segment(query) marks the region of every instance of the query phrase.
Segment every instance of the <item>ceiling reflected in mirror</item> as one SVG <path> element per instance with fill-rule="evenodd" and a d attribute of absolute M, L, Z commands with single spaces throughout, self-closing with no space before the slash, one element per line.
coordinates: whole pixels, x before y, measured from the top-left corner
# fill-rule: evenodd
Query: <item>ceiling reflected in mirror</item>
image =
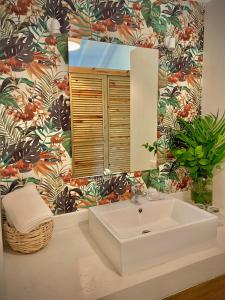
<path fill-rule="evenodd" d="M 112 44 L 103 42 L 99 42 L 88 40 L 82 40 L 74 39 L 69 41 L 69 65 L 76 67 L 83 67 L 103 69 L 129 70 L 130 70 L 130 57 L 131 51 L 135 49 L 135 46 L 131 46 L 116 44 Z"/>

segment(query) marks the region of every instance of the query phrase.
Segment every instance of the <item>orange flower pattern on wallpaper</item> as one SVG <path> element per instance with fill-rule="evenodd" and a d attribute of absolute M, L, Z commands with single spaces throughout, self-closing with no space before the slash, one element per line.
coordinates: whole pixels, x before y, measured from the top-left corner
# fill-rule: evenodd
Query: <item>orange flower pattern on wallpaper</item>
<path fill-rule="evenodd" d="M 200 113 L 203 46 L 203 24 L 204 8 L 196 1 L 141 0 L 117 1 L 89 0 L 0 0 L 0 175 L 4 183 L 0 186 L 3 194 L 11 191 L 21 183 L 25 177 L 36 178 L 40 192 L 55 214 L 76 211 L 78 208 L 124 200 L 130 198 L 130 184 L 138 183 L 142 186 L 141 174 L 121 174 L 116 176 L 75 179 L 71 177 L 70 105 L 69 100 L 67 54 L 67 35 L 112 43 L 126 44 L 159 49 L 159 91 L 158 114 L 158 138 L 164 151 L 158 159 L 163 165 L 152 173 L 152 185 L 161 189 L 174 189 L 185 188 L 189 182 L 184 170 L 179 170 L 174 174 L 170 172 L 172 167 L 168 161 L 170 157 L 167 138 L 171 128 L 175 127 L 177 116 L 189 119 Z M 47 27 L 48 18 L 56 18 L 60 24 L 60 35 L 50 36 Z M 165 36 L 174 36 L 176 40 L 176 49 L 171 52 L 164 47 Z M 6 183 L 13 178 L 17 180 L 12 183 Z"/>

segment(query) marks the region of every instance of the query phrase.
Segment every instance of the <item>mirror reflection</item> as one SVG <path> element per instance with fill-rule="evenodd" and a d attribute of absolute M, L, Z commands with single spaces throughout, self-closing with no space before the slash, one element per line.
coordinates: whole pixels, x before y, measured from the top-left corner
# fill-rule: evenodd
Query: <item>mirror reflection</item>
<path fill-rule="evenodd" d="M 157 122 L 158 50 L 140 48 L 132 46 L 104 43 L 88 40 L 69 39 L 69 62 L 70 84 L 72 143 L 72 151 L 73 177 L 101 175 L 106 167 L 114 173 L 119 172 L 129 172 L 137 170 L 146 170 L 152 168 L 153 154 L 147 152 L 142 145 L 147 141 L 152 141 L 156 140 Z"/>

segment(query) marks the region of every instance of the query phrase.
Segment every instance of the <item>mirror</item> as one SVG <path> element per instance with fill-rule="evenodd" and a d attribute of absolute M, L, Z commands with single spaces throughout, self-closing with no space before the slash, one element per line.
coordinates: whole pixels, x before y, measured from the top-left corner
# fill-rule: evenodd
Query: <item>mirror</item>
<path fill-rule="evenodd" d="M 147 142 L 152 142 L 156 139 L 157 131 L 157 107 L 158 85 L 158 50 L 87 40 L 69 39 L 69 62 L 72 142 L 72 151 L 73 177 L 91 176 L 102 174 L 105 168 L 110 169 L 113 173 L 122 172 L 132 172 L 138 170 L 147 170 L 153 167 L 155 159 L 153 153 L 149 153 L 142 145 Z"/>

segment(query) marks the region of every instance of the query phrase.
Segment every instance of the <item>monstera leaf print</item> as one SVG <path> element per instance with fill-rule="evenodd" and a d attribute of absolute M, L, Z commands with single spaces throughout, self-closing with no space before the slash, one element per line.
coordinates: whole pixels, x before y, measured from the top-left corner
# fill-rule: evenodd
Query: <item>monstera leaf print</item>
<path fill-rule="evenodd" d="M 165 9 L 161 12 L 170 16 L 178 16 L 182 14 L 181 7 L 180 5 L 172 4 L 169 5 L 168 3 L 166 6 L 166 9 Z"/>
<path fill-rule="evenodd" d="M 62 94 L 57 101 L 55 101 L 49 110 L 50 114 L 50 117 L 52 121 L 53 126 L 57 129 L 63 129 L 61 130 L 66 131 L 70 130 L 70 108 L 68 99 L 65 99 Z"/>
<path fill-rule="evenodd" d="M 61 0 L 46 0 L 43 8 L 45 11 L 46 16 L 57 19 L 59 21 L 60 25 L 60 30 L 62 34 L 65 33 L 67 33 L 69 29 L 69 24 L 68 11 L 69 11 L 67 7 L 64 7 Z"/>
<path fill-rule="evenodd" d="M 126 14 L 125 6 L 125 2 L 124 0 L 118 1 L 99 1 L 99 0 L 95 2 L 94 13 L 97 20 L 103 20 L 110 19 L 115 23 L 118 25 L 122 24 L 124 19 L 124 15 Z"/>
<path fill-rule="evenodd" d="M 153 3 L 152 2 L 148 0 L 143 0 L 142 4 L 142 8 L 141 11 L 144 19 L 146 23 L 147 27 L 152 27 L 154 32 L 159 33 L 166 33 L 167 31 L 168 22 L 168 18 L 165 17 L 161 15 L 161 6 L 156 3 L 151 4 Z"/>
<path fill-rule="evenodd" d="M 164 106 L 169 105 L 173 107 L 180 107 L 180 104 L 177 97 L 179 96 L 181 92 L 181 88 L 176 86 L 177 87 L 169 87 L 165 89 L 161 95 L 160 101 L 162 102 L 159 104 L 163 105 L 162 101 L 166 105 Z"/>
<path fill-rule="evenodd" d="M 15 163 L 21 160 L 28 164 L 33 164 L 37 162 L 40 158 L 40 152 L 39 137 L 34 137 L 36 138 L 27 141 L 23 141 L 18 143 L 18 144 L 11 145 L 8 149 L 8 156 L 11 157 L 10 163 Z"/>
<path fill-rule="evenodd" d="M 147 26 L 150 27 L 152 23 L 152 5 L 151 1 L 147 0 L 143 0 L 142 7 L 141 11 L 144 18 Z"/>
<path fill-rule="evenodd" d="M 11 180 L 5 185 L 0 185 L 0 193 L 1 195 L 5 195 L 14 191 L 17 189 L 22 188 L 24 187 L 26 183 L 31 182 L 38 185 L 39 181 L 37 178 L 32 177 L 28 177 L 24 179 L 19 179 Z"/>
<path fill-rule="evenodd" d="M 33 61 L 33 50 L 32 52 L 33 46 L 33 38 L 31 35 L 27 37 L 16 37 L 4 38 L 0 40 L 0 59 L 8 59 L 13 57 L 17 59 L 19 62 L 24 63 L 29 63 Z"/>
<path fill-rule="evenodd" d="M 110 179 L 104 182 L 100 187 L 100 193 L 102 197 L 104 197 L 108 195 L 113 192 L 114 192 L 119 195 L 122 195 L 125 191 L 127 186 L 126 173 L 125 173 L 120 176 L 114 176 Z"/>
<path fill-rule="evenodd" d="M 73 212 L 77 210 L 76 204 L 76 200 L 80 199 L 78 198 L 80 197 L 73 196 L 69 190 L 68 187 L 65 187 L 63 191 L 58 195 L 56 200 L 54 203 L 54 213 L 59 214 L 68 213 Z"/>
<path fill-rule="evenodd" d="M 7 77 L 9 78 L 6 78 L 3 80 L 1 85 L 0 86 L 0 92 L 9 92 L 17 87 L 11 83 L 13 82 L 13 81 L 11 77 Z"/>
<path fill-rule="evenodd" d="M 180 57 L 175 57 L 170 61 L 168 61 L 167 65 L 171 72 L 171 73 L 175 73 L 181 71 L 185 74 L 190 74 L 193 66 L 193 62 L 190 56 L 178 56 Z"/>
<path fill-rule="evenodd" d="M 148 27 L 152 27 L 155 32 L 160 33 L 160 32 L 165 33 L 167 30 L 168 25 L 172 25 L 180 29 L 182 28 L 181 23 L 179 19 L 179 15 L 182 13 L 181 8 L 181 6 L 171 2 L 170 4 L 167 4 L 165 9 L 161 11 L 161 6 L 156 3 L 158 2 L 152 3 L 148 0 L 143 0 L 142 7 L 142 14 L 145 20 Z M 164 2 L 168 3 L 169 1 Z"/>
<path fill-rule="evenodd" d="M 64 98 L 62 94 L 57 101 L 55 101 L 49 110 L 50 114 L 50 120 L 52 124 L 52 126 L 57 130 L 63 129 L 62 141 L 62 145 L 69 155 L 70 157 L 72 156 L 71 139 L 71 130 L 70 111 L 69 100 Z"/>

